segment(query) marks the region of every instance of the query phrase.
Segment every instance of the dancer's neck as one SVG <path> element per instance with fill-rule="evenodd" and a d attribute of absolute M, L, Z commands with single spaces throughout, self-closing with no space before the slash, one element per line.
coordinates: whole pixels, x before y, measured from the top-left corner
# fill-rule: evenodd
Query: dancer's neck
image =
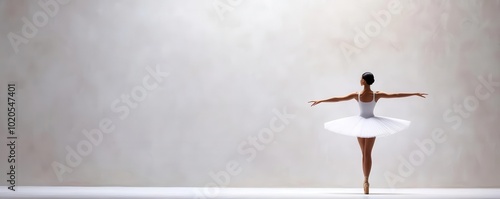
<path fill-rule="evenodd" d="M 365 85 L 363 91 L 363 93 L 368 92 L 372 92 L 372 91 L 369 85 Z"/>

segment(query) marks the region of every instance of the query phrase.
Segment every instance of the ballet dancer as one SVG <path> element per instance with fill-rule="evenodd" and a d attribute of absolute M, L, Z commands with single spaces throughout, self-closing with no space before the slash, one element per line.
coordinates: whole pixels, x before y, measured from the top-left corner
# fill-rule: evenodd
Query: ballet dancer
<path fill-rule="evenodd" d="M 368 71 L 362 74 L 360 83 L 363 88 L 362 92 L 355 92 L 343 97 L 334 97 L 329 99 L 310 101 L 312 107 L 324 102 L 337 102 L 355 99 L 359 103 L 360 111 L 360 115 L 342 118 L 327 122 L 323 126 L 328 130 L 337 133 L 356 137 L 360 146 L 362 154 L 362 163 L 364 178 L 363 188 L 365 194 L 369 194 L 369 183 L 368 181 L 372 164 L 371 154 L 375 141 L 376 137 L 381 137 L 394 134 L 405 129 L 410 125 L 410 121 L 394 118 L 379 116 L 375 116 L 373 113 L 375 106 L 379 99 L 386 98 L 398 98 L 414 96 L 425 98 L 426 93 L 396 93 L 390 94 L 378 91 L 375 92 L 371 90 L 371 85 L 375 82 L 374 75 Z"/>

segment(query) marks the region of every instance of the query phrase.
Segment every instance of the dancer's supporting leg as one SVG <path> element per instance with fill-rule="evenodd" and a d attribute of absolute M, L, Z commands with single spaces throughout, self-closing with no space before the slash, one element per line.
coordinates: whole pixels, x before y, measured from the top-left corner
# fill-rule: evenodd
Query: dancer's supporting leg
<path fill-rule="evenodd" d="M 372 163 L 371 155 L 372 149 L 374 145 L 375 139 L 375 137 L 371 138 L 358 138 L 358 142 L 360 146 L 362 153 L 363 157 L 362 161 L 364 177 L 365 177 L 364 185 L 364 190 L 365 194 L 369 194 L 369 186 L 368 179 L 370 174 Z"/>

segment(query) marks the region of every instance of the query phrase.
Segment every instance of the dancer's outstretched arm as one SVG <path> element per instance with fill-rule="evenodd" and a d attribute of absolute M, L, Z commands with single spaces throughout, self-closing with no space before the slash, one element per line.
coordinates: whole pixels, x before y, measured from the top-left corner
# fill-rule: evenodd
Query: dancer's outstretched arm
<path fill-rule="evenodd" d="M 375 94 L 379 97 L 377 98 L 398 98 L 414 96 L 418 96 L 424 98 L 426 97 L 424 96 L 429 94 L 424 93 L 392 93 L 390 94 L 382 92 L 378 92 Z"/>
<path fill-rule="evenodd" d="M 312 103 L 311 106 L 314 106 L 320 103 L 325 102 L 336 102 L 345 101 L 353 99 L 355 99 L 357 95 L 356 93 L 352 93 L 343 97 L 335 97 L 323 100 L 316 100 L 310 101 L 307 103 Z"/>

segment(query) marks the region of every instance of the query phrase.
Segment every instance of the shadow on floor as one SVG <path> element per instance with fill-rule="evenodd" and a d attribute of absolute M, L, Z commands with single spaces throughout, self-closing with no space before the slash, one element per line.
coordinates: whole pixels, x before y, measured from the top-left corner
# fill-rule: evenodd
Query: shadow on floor
<path fill-rule="evenodd" d="M 377 192 L 377 193 L 364 194 L 363 192 L 355 193 L 346 193 L 336 192 L 334 193 L 328 193 L 326 194 L 339 195 L 363 195 L 367 196 L 374 195 L 380 196 L 378 195 L 416 195 L 418 194 L 412 193 L 381 193 Z"/>

